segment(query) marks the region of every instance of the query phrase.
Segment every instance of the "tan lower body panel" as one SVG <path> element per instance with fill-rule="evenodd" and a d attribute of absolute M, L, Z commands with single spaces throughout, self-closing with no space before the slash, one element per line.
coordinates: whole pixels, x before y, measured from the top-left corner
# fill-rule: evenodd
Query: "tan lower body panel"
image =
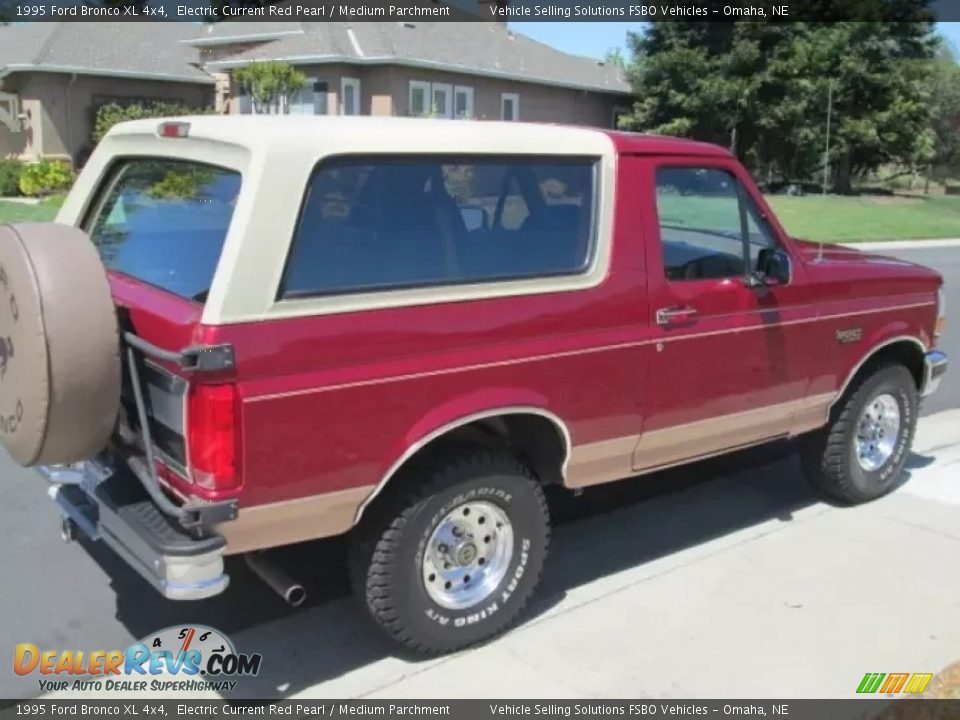
<path fill-rule="evenodd" d="M 591 486 L 728 452 L 781 437 L 796 435 L 822 426 L 826 422 L 828 409 L 835 395 L 826 394 L 648 432 L 642 434 L 573 447 L 565 485 L 576 488 Z"/>
<path fill-rule="evenodd" d="M 217 529 L 227 540 L 226 555 L 234 554 L 284 545 L 341 534 L 351 528 L 358 509 L 374 488 L 373 484 L 304 498 L 240 509 L 239 515 L 236 520 L 220 525 Z"/>
<path fill-rule="evenodd" d="M 571 452 L 566 481 L 568 487 L 578 488 L 622 479 L 641 473 L 707 457 L 784 436 L 797 434 L 815 429 L 825 424 L 833 393 L 714 418 L 637 435 L 622 437 L 574 447 Z M 226 554 L 237 554 L 341 534 L 352 528 L 358 509 L 377 486 L 368 485 L 315 496 L 240 509 L 239 518 L 217 527 L 227 540 Z"/>

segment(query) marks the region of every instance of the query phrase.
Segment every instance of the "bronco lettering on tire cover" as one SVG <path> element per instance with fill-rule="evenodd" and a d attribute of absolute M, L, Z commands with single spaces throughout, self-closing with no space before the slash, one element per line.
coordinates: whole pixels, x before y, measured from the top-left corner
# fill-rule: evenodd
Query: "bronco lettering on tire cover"
<path fill-rule="evenodd" d="M 105 445 L 114 427 L 120 402 L 120 348 L 117 323 L 106 272 L 93 245 L 82 231 L 70 226 L 49 223 L 0 224 L 0 441 L 16 462 L 24 466 L 78 461 L 94 454 Z"/>

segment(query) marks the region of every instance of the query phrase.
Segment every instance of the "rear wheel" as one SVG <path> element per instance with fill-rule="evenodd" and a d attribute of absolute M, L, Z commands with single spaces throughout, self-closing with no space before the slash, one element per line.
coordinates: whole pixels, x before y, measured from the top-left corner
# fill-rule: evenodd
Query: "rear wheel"
<path fill-rule="evenodd" d="M 830 497 L 845 503 L 860 503 L 882 496 L 893 488 L 901 475 L 915 432 L 918 408 L 918 394 L 914 378 L 906 368 L 900 365 L 883 365 L 858 379 L 834 409 L 827 427 L 804 438 L 801 452 L 804 469 L 811 482 Z"/>
<path fill-rule="evenodd" d="M 435 654 L 450 652 L 487 639 L 505 629 L 522 610 L 539 581 L 547 551 L 550 529 L 548 512 L 542 488 L 530 470 L 506 451 L 470 448 L 457 456 L 448 456 L 425 465 L 416 473 L 421 480 L 408 476 L 399 482 L 412 483 L 409 490 L 379 504 L 351 539 L 350 561 L 353 590 L 377 623 L 394 639 L 422 653 Z"/>

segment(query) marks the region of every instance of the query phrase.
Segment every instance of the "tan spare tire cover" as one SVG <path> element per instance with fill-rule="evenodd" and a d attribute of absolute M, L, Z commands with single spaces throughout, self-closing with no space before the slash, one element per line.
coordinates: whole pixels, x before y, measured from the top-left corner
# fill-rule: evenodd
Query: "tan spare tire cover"
<path fill-rule="evenodd" d="M 118 327 L 106 272 L 92 243 L 83 232 L 71 226 L 49 223 L 0 224 L 0 441 L 16 462 L 24 466 L 72 462 L 88 458 L 104 447 L 115 425 L 120 399 L 121 371 Z"/>

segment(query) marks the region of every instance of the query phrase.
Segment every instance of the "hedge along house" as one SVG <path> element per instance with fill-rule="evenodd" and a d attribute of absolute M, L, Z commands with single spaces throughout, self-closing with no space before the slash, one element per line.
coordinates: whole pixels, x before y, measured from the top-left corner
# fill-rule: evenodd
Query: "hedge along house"
<path fill-rule="evenodd" d="M 198 66 L 196 51 L 179 41 L 197 33 L 196 26 L 179 23 L 73 23 L 45 22 L 0 26 L 0 157 L 13 156 L 28 160 L 50 157 L 80 161 L 92 146 L 91 136 L 96 108 L 110 102 L 130 103 L 157 100 L 177 100 L 196 107 L 211 106 L 214 98 L 214 79 Z"/>
<path fill-rule="evenodd" d="M 390 22 L 340 23 L 227 22 L 200 28 L 195 38 L 183 42 L 199 49 L 202 66 L 217 79 L 218 106 L 225 112 L 248 113 L 254 110 L 251 100 L 230 78 L 230 71 L 258 61 L 283 60 L 295 66 L 309 78 L 305 88 L 290 99 L 289 112 L 299 114 L 381 115 L 537 121 L 614 127 L 618 115 L 631 107 L 630 88 L 617 67 L 586 58 L 570 55 L 516 33 L 499 22 Z"/>

